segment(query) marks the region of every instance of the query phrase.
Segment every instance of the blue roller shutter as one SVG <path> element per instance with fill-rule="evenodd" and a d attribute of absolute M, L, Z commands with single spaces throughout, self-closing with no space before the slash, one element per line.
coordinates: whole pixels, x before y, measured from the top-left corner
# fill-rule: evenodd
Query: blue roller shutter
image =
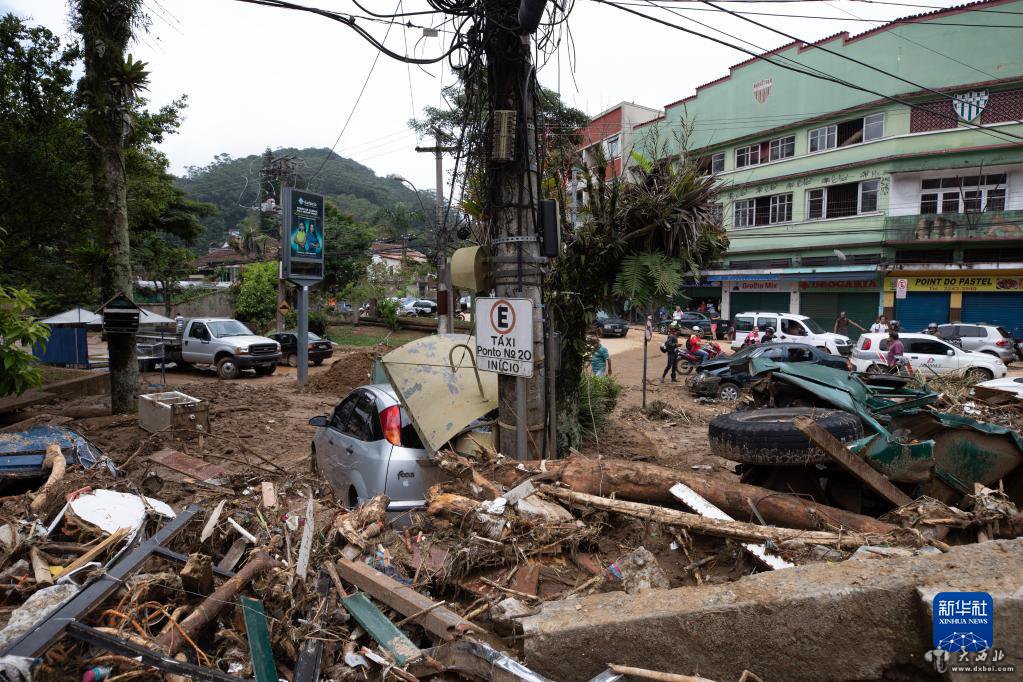
<path fill-rule="evenodd" d="M 969 323 L 983 323 L 1002 326 L 1015 338 L 1023 338 L 1023 293 L 985 292 L 967 292 L 963 294 L 962 311 L 962 321 Z"/>
<path fill-rule="evenodd" d="M 906 299 L 895 299 L 895 318 L 900 322 L 902 331 L 914 333 L 924 331 L 929 323 L 943 324 L 949 322 L 950 293 L 946 292 L 909 292 Z"/>
<path fill-rule="evenodd" d="M 786 292 L 781 293 L 773 292 L 743 292 L 730 294 L 730 317 L 746 312 L 789 312 L 790 306 L 790 294 Z"/>

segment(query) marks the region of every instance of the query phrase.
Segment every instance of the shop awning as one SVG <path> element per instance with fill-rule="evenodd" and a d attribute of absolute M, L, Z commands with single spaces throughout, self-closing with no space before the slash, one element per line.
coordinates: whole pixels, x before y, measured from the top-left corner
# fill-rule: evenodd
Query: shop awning
<path fill-rule="evenodd" d="M 781 275 L 782 280 L 791 281 L 861 281 L 876 280 L 878 277 L 878 271 L 870 271 L 864 272 L 859 272 L 795 273 L 786 273 Z"/>
<path fill-rule="evenodd" d="M 705 278 L 709 282 L 738 281 L 778 281 L 781 275 L 775 274 L 727 274 L 725 275 L 710 275 Z"/>

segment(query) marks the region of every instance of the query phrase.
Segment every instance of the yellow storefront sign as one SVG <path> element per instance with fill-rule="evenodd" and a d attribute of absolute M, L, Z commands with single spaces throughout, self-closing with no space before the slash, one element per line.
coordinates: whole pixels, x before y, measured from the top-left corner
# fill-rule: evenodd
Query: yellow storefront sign
<path fill-rule="evenodd" d="M 896 276 L 885 278 L 884 287 L 886 291 L 895 291 L 898 279 L 907 279 L 909 291 L 956 292 L 975 292 L 990 291 L 1018 292 L 1023 291 L 1023 276 L 1014 275 L 954 275 L 941 274 L 937 275 L 909 276 L 900 277 Z"/>

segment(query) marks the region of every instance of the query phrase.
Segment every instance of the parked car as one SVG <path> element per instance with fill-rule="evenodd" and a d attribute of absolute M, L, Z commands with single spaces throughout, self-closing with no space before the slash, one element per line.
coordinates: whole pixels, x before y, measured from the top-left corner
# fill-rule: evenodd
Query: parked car
<path fill-rule="evenodd" d="M 956 371 L 968 372 L 981 381 L 1004 377 L 1008 370 L 1000 358 L 986 353 L 962 350 L 937 337 L 921 333 L 899 333 L 905 348 L 904 354 L 914 371 L 937 374 L 945 374 Z M 880 372 L 888 365 L 886 356 L 889 346 L 888 334 L 868 333 L 861 335 L 852 353 L 852 361 L 857 370 L 863 372 Z"/>
<path fill-rule="evenodd" d="M 956 323 L 938 325 L 938 336 L 944 340 L 959 339 L 963 350 L 986 353 L 998 357 L 1005 363 L 1010 363 L 1016 359 L 1015 342 L 1011 335 L 1004 327 L 993 325 Z"/>
<path fill-rule="evenodd" d="M 398 314 L 401 316 L 410 316 L 427 317 L 436 315 L 438 305 L 434 302 L 426 299 L 413 299 L 399 307 Z"/>
<path fill-rule="evenodd" d="M 852 366 L 847 358 L 828 353 L 808 344 L 779 342 L 747 347 L 741 349 L 734 354 L 705 363 L 699 367 L 699 373 L 689 380 L 687 386 L 694 395 L 711 397 L 723 400 L 737 400 L 743 387 L 752 379 L 746 370 L 748 359 L 761 357 L 780 362 L 813 363 L 848 371 Z"/>
<path fill-rule="evenodd" d="M 296 367 L 298 358 L 298 336 L 296 331 L 287 331 L 271 334 L 268 337 L 280 343 L 282 356 L 279 363 L 286 364 L 292 367 Z M 308 358 L 311 363 L 319 366 L 326 359 L 331 357 L 333 352 L 332 343 L 312 332 L 308 332 Z"/>
<path fill-rule="evenodd" d="M 629 331 L 628 323 L 622 318 L 613 313 L 609 314 L 603 311 L 598 311 L 594 325 L 599 336 L 603 337 L 616 336 L 625 337 Z"/>
<path fill-rule="evenodd" d="M 745 312 L 733 316 L 734 337 L 731 343 L 733 349 L 741 348 L 746 336 L 755 329 L 759 340 L 768 327 L 775 328 L 775 341 L 791 341 L 811 345 L 825 350 L 830 353 L 838 355 L 849 355 L 852 347 L 849 337 L 827 331 L 808 316 L 788 313 L 760 312 Z"/>

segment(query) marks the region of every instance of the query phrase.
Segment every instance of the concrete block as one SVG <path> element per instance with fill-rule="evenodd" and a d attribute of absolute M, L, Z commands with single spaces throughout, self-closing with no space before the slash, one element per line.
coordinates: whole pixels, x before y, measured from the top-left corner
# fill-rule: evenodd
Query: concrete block
<path fill-rule="evenodd" d="M 916 676 L 934 671 L 922 658 L 931 647 L 931 621 L 917 588 L 989 592 L 1008 596 L 996 600 L 996 646 L 1006 650 L 1006 662 L 1023 671 L 1023 644 L 1019 643 L 1023 613 L 1023 538 L 956 547 L 947 553 L 812 565 L 754 575 L 729 584 L 646 591 L 633 595 L 615 592 L 544 604 L 540 614 L 522 619 L 525 664 L 536 672 L 558 681 L 587 680 L 605 669 L 608 662 L 722 680 L 736 680 L 746 668 L 766 680 L 807 681 L 880 679 L 885 673 L 912 669 Z"/>

